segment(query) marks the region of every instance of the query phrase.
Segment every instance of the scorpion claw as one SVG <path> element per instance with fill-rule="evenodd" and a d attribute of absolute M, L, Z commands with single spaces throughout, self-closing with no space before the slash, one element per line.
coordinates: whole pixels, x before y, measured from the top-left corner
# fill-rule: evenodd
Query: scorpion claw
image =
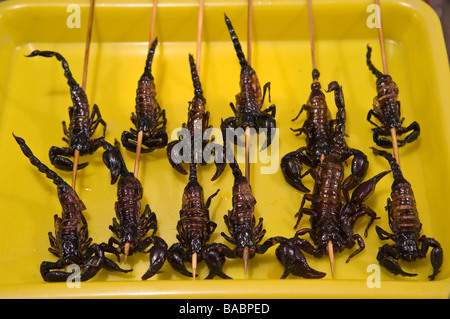
<path fill-rule="evenodd" d="M 52 164 L 57 168 L 64 171 L 72 171 L 74 163 L 70 160 L 62 156 L 69 156 L 70 154 L 69 149 L 54 147 L 56 146 L 52 146 L 50 149 L 49 153 L 49 157 Z M 88 161 L 84 163 L 79 163 L 77 167 L 77 169 L 81 169 L 86 167 L 88 165 Z"/>
<path fill-rule="evenodd" d="M 296 276 L 311 279 L 317 279 L 322 278 L 327 274 L 322 272 L 315 270 L 309 266 L 307 262 L 305 257 L 301 251 L 295 244 L 296 237 L 292 238 L 281 241 L 275 252 L 277 258 L 280 262 L 285 268 L 285 270 L 282 275 L 280 279 L 286 279 L 290 273 Z"/>
<path fill-rule="evenodd" d="M 281 160 L 280 167 L 281 165 L 282 172 L 287 182 L 296 189 L 309 194 L 310 190 L 301 182 L 302 173 L 301 175 L 302 166 L 302 162 L 309 166 L 310 165 L 314 165 L 309 160 L 303 153 L 299 150 L 286 154 Z"/>
<path fill-rule="evenodd" d="M 115 184 L 120 175 L 126 168 L 124 161 L 120 152 L 120 144 L 116 139 L 114 147 L 106 141 L 103 142 L 103 147 L 106 149 L 102 156 L 103 161 L 111 173 L 111 184 Z"/>
<path fill-rule="evenodd" d="M 160 270 L 164 264 L 167 257 L 167 245 L 165 241 L 160 237 L 154 236 L 154 245 L 149 249 L 150 257 L 150 266 L 146 273 L 142 276 L 142 280 L 146 280 L 146 279 L 150 278 L 156 274 L 161 272 Z"/>
<path fill-rule="evenodd" d="M 167 153 L 168 159 L 173 168 L 177 170 L 181 174 L 185 175 L 189 174 L 187 172 L 182 165 L 182 161 L 183 157 L 182 153 L 182 149 L 180 149 L 177 153 L 174 149 L 175 145 L 179 144 L 179 140 L 178 140 L 170 142 L 167 146 Z"/>
<path fill-rule="evenodd" d="M 230 248 L 222 244 L 212 244 L 205 247 L 204 255 L 204 259 L 210 271 L 206 279 L 213 279 L 216 275 L 224 279 L 233 279 L 227 275 L 223 272 L 222 268 L 226 260 L 225 256 L 232 256 L 233 252 Z"/>
<path fill-rule="evenodd" d="M 410 277 L 417 276 L 417 274 L 408 273 L 404 271 L 403 270 L 395 259 L 395 252 L 394 252 L 392 247 L 388 245 L 385 245 L 380 248 L 378 253 L 377 255 L 377 259 L 382 267 L 386 269 L 388 271 L 395 275 L 400 275 Z"/>
<path fill-rule="evenodd" d="M 194 275 L 189 271 L 188 271 L 184 264 L 184 257 L 183 259 L 184 252 L 183 248 L 180 243 L 174 243 L 169 249 L 167 255 L 167 260 L 174 270 L 188 277 L 192 277 Z"/>

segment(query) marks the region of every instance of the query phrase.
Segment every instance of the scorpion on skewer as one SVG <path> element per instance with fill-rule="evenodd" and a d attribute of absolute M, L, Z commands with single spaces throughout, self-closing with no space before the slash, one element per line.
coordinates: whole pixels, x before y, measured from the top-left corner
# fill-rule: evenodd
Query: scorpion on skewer
<path fill-rule="evenodd" d="M 343 98 L 342 89 L 335 81 L 329 84 L 329 90 L 334 90 L 339 111 L 337 115 L 332 147 L 329 154 L 324 159 L 317 172 L 313 168 L 309 171 L 315 181 L 313 193 L 304 195 L 300 209 L 296 215 L 297 219 L 296 228 L 304 214 L 310 215 L 311 228 L 305 228 L 297 231 L 295 238 L 308 233 L 317 248 L 304 239 L 300 239 L 297 243 L 304 251 L 317 257 L 322 257 L 328 250 L 328 241 L 332 242 L 333 252 L 341 252 L 346 248 L 351 249 L 356 243 L 360 246 L 348 257 L 347 262 L 354 256 L 362 251 L 365 247 L 363 238 L 358 234 L 353 233 L 354 225 L 359 218 L 365 215 L 369 216 L 370 220 L 365 230 L 365 236 L 367 237 L 369 227 L 377 217 L 375 212 L 364 203 L 374 191 L 376 185 L 389 171 L 383 172 L 360 184 L 356 187 L 355 179 L 359 180 L 363 178 L 367 169 L 367 165 L 358 165 L 364 170 L 356 170 L 357 166 L 352 166 L 352 173 L 344 182 L 344 168 L 342 163 L 351 156 L 357 157 L 357 161 L 367 162 L 366 156 L 358 150 L 349 148 L 344 141 L 345 129 L 345 107 Z M 311 208 L 303 207 L 307 200 L 312 202 Z M 348 192 L 355 187 L 350 199 Z M 352 178 L 351 175 L 358 176 Z"/>
<path fill-rule="evenodd" d="M 152 65 L 153 59 L 158 41 L 156 37 L 151 46 L 148 53 L 144 71 L 138 82 L 138 87 L 136 93 L 136 102 L 135 109 L 136 113 L 132 113 L 131 122 L 135 125 L 136 129 L 130 128 L 130 131 L 123 131 L 121 138 L 122 145 L 129 151 L 136 152 L 138 136 L 138 132 L 143 131 L 142 147 L 141 152 L 148 153 L 159 148 L 163 148 L 167 145 L 168 139 L 166 131 L 166 126 L 167 120 L 165 116 L 165 110 L 161 110 L 160 106 L 156 99 L 156 89 L 153 75 L 152 74 Z"/>
<path fill-rule="evenodd" d="M 214 142 L 214 137 L 210 142 L 210 137 L 212 125 L 209 125 L 209 119 L 210 115 L 209 111 L 205 111 L 206 100 L 204 97 L 195 62 L 193 56 L 189 55 L 190 68 L 194 87 L 194 98 L 189 102 L 188 117 L 188 121 L 181 126 L 188 131 L 190 137 L 182 136 L 188 140 L 189 149 L 179 147 L 181 143 L 185 142 L 179 134 L 178 140 L 170 142 L 167 147 L 167 154 L 170 164 L 180 173 L 187 175 L 186 171 L 181 164 L 185 156 L 184 152 L 189 151 L 189 157 L 187 162 L 194 163 L 200 163 L 205 166 L 209 159 L 203 156 L 207 154 L 206 149 L 214 150 L 216 172 L 212 180 L 218 179 L 224 169 L 227 163 L 222 159 L 218 157 L 222 155 L 221 151 L 216 153 L 217 146 Z M 203 135 L 208 132 L 208 136 Z"/>
<path fill-rule="evenodd" d="M 232 210 L 228 211 L 228 215 L 224 215 L 224 220 L 231 237 L 222 232 L 221 235 L 229 242 L 235 246 L 234 250 L 235 258 L 242 258 L 244 261 L 244 270 L 246 273 L 246 265 L 247 261 L 255 256 L 255 254 L 263 254 L 271 247 L 277 243 L 276 238 L 271 238 L 260 244 L 266 232 L 263 228 L 263 219 L 261 216 L 257 225 L 256 222 L 254 212 L 256 201 L 249 183 L 246 177 L 242 173 L 236 160 L 229 162 L 234 178 L 234 183 L 232 193 Z"/>
<path fill-rule="evenodd" d="M 386 244 L 379 248 L 377 259 L 382 267 L 395 275 L 410 276 L 416 276 L 417 274 L 408 273 L 403 270 L 398 263 L 399 259 L 410 262 L 420 259 L 425 258 L 429 248 L 432 247 L 431 254 L 431 263 L 433 268 L 433 272 L 428 278 L 433 281 L 439 272 L 443 261 L 443 250 L 439 242 L 433 238 L 426 237 L 425 235 L 420 236 L 421 229 L 422 225 L 419 219 L 414 193 L 410 183 L 405 179 L 401 170 L 398 164 L 390 153 L 372 148 L 375 155 L 383 156 L 389 163 L 393 174 L 394 180 L 392 187 L 391 198 L 388 198 L 386 209 L 388 211 L 389 225 L 393 233 L 389 233 L 378 226 L 375 227 L 378 235 L 381 240 L 386 240 L 390 239 L 394 241 L 394 245 L 390 245 Z"/>
<path fill-rule="evenodd" d="M 234 144 L 241 145 L 238 137 L 242 134 L 238 134 L 237 129 L 241 127 L 242 131 L 248 127 L 259 131 L 266 129 L 266 140 L 261 149 L 263 150 L 269 147 L 274 137 L 274 131 L 276 127 L 276 123 L 275 118 L 276 108 L 273 104 L 261 111 L 264 101 L 266 90 L 269 90 L 269 103 L 270 101 L 270 82 L 266 83 L 263 90 L 263 94 L 261 97 L 261 87 L 255 71 L 248 63 L 243 52 L 238 38 L 229 18 L 225 14 L 225 21 L 232 39 L 241 68 L 240 79 L 240 87 L 241 91 L 236 96 L 236 107 L 230 102 L 230 106 L 236 117 L 231 117 L 224 120 L 221 125 L 222 132 L 226 129 L 232 129 L 235 133 Z"/>
<path fill-rule="evenodd" d="M 120 261 L 119 254 L 124 254 L 125 263 L 127 258 L 137 252 L 149 253 L 150 257 L 150 265 L 147 271 L 141 278 L 145 280 L 159 273 L 166 259 L 167 244 L 163 239 L 155 235 L 157 228 L 157 221 L 156 214 L 152 211 L 147 203 L 144 210 L 141 214 L 141 202 L 143 191 L 142 185 L 132 172 L 129 172 L 125 164 L 120 151 L 120 145 L 117 140 L 114 147 L 106 141 L 102 144 L 106 151 L 103 154 L 103 160 L 105 164 L 111 172 L 111 184 L 115 184 L 118 180 L 117 200 L 115 204 L 115 210 L 117 219 L 113 217 L 113 224 L 109 226 L 110 230 L 118 237 L 111 237 L 107 244 L 103 242 L 102 247 L 105 251 L 114 253 Z M 153 231 L 149 237 L 145 237 L 151 229 Z M 154 245 L 147 251 L 145 251 L 152 243 Z"/>
<path fill-rule="evenodd" d="M 54 255 L 60 259 L 56 262 L 45 261 L 41 263 L 40 269 L 41 275 L 45 281 L 54 282 L 62 282 L 67 281 L 72 272 L 62 271 L 68 266 L 74 264 L 81 268 L 81 272 L 79 276 L 81 281 L 86 281 L 92 278 L 103 268 L 109 271 L 114 271 L 126 273 L 133 270 L 123 270 L 116 263 L 105 256 L 101 245 L 92 244 L 92 238 L 89 237 L 87 223 L 82 211 L 86 209 L 85 205 L 79 198 L 74 189 L 69 185 L 59 176 L 36 158 L 23 139 L 13 134 L 23 153 L 38 170 L 46 175 L 57 187 L 58 196 L 62 209 L 62 216 L 54 215 L 55 231 L 55 236 L 50 232 L 48 233 L 50 244 L 49 251 Z"/>
<path fill-rule="evenodd" d="M 68 81 L 67 82 L 70 88 L 73 106 L 69 107 L 69 114 L 70 122 L 68 128 L 65 121 L 62 122 L 64 134 L 67 136 L 62 139 L 69 144 L 69 147 L 64 147 L 60 148 L 55 146 L 50 147 L 49 155 L 51 163 L 57 168 L 66 171 L 73 171 L 73 162 L 66 157 L 74 156 L 75 150 L 79 151 L 81 156 L 88 154 L 92 154 L 101 146 L 105 136 L 106 128 L 106 124 L 101 115 L 98 107 L 95 103 L 90 114 L 88 100 L 86 94 L 82 88 L 73 77 L 68 64 L 64 57 L 57 52 L 49 51 L 41 51 L 35 50 L 26 57 L 44 56 L 42 57 L 54 57 L 61 62 L 65 72 L 64 74 Z M 95 139 L 91 139 L 100 123 L 103 127 L 103 135 Z M 88 162 L 78 164 L 78 170 L 87 166 Z"/>
<path fill-rule="evenodd" d="M 217 226 L 217 224 L 210 220 L 209 209 L 212 199 L 218 194 L 218 190 L 208 198 L 205 205 L 203 189 L 197 179 L 197 163 L 191 163 L 189 181 L 184 190 L 182 201 L 182 207 L 180 211 L 180 219 L 177 224 L 177 229 L 178 233 L 176 236 L 179 242 L 174 244 L 169 248 L 167 258 L 172 267 L 180 273 L 186 276 L 193 277 L 192 273 L 186 269 L 184 262 L 191 261 L 193 254 L 196 254 L 198 262 L 205 261 L 210 271 L 206 279 L 213 279 L 216 275 L 224 279 L 232 279 L 221 270 L 227 257 L 233 258 L 235 253 L 226 245 L 217 243 L 207 244 L 210 238 Z"/>
<path fill-rule="evenodd" d="M 287 182 L 297 189 L 304 192 L 309 192 L 309 189 L 305 187 L 301 180 L 302 176 L 302 163 L 314 169 L 320 165 L 322 156 L 329 155 L 332 142 L 333 128 L 335 122 L 332 118 L 325 99 L 325 96 L 321 89 L 321 85 L 318 79 L 320 75 L 318 69 L 313 69 L 313 82 L 311 85 L 311 93 L 307 102 L 301 108 L 297 116 L 292 121 L 296 120 L 305 109 L 307 113 L 307 118 L 301 128 L 295 129 L 291 129 L 295 132 L 299 132 L 295 135 L 305 134 L 307 146 L 298 149 L 285 155 L 281 160 L 280 166 Z"/>
<path fill-rule="evenodd" d="M 376 84 L 378 94 L 374 97 L 373 104 L 373 109 L 370 109 L 367 115 L 367 121 L 374 125 L 373 132 L 373 141 L 379 146 L 385 148 L 392 148 L 392 142 L 385 137 L 391 135 L 391 129 L 394 128 L 398 136 L 412 131 L 405 139 L 397 141 L 399 147 L 403 146 L 407 143 L 411 143 L 419 137 L 420 133 L 420 125 L 415 121 L 405 128 L 402 125 L 404 118 L 400 118 L 400 101 L 398 101 L 398 95 L 399 91 L 398 87 L 390 75 L 384 74 L 377 70 L 371 61 L 371 56 L 372 48 L 367 46 L 366 62 L 370 70 L 377 78 Z M 381 126 L 378 125 L 371 120 L 372 115 L 380 121 Z"/>

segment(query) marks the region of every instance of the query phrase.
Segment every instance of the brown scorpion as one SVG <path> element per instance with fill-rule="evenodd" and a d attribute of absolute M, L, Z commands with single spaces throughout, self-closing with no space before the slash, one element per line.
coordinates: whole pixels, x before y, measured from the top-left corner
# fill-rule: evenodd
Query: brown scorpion
<path fill-rule="evenodd" d="M 260 244 L 266 232 L 263 228 L 263 219 L 261 216 L 257 225 L 256 222 L 254 212 L 256 201 L 249 183 L 246 177 L 242 173 L 236 160 L 232 160 L 229 164 L 232 170 L 234 178 L 234 183 L 232 193 L 232 210 L 228 211 L 228 215 L 224 215 L 224 220 L 231 237 L 222 232 L 221 235 L 229 242 L 235 246 L 234 251 L 235 257 L 244 259 L 244 270 L 246 274 L 247 261 L 255 256 L 255 254 L 263 254 L 271 247 L 277 243 L 276 238 L 271 238 Z"/>
<path fill-rule="evenodd" d="M 179 132 L 178 140 L 170 142 L 167 147 L 167 154 L 170 164 L 180 173 L 187 175 L 186 170 L 182 167 L 182 162 L 191 163 L 200 163 L 205 166 L 209 159 L 204 155 L 212 154 L 214 148 L 215 158 L 216 172 L 212 179 L 213 180 L 217 179 L 223 171 L 226 165 L 225 161 L 218 157 L 223 154 L 220 152 L 215 153 L 218 145 L 214 143 L 214 139 L 210 140 L 210 137 L 212 125 L 209 125 L 210 112 L 205 110 L 206 102 L 201 85 L 195 62 L 193 56 L 189 54 L 189 60 L 191 73 L 194 89 L 194 98 L 189 102 L 188 115 L 188 119 L 187 123 L 183 123 L 182 127 L 185 133 L 182 140 Z M 190 147 L 179 147 L 183 144 Z M 210 150 L 208 153 L 204 150 Z"/>
<path fill-rule="evenodd" d="M 221 125 L 222 132 L 229 128 L 235 133 L 234 144 L 242 146 L 242 142 L 238 138 L 241 134 L 236 129 L 241 128 L 242 134 L 247 127 L 260 131 L 265 128 L 267 138 L 261 149 L 262 150 L 266 148 L 271 144 L 276 126 L 275 116 L 276 108 L 273 104 L 261 111 L 264 101 L 266 90 L 269 89 L 269 103 L 270 101 L 270 82 L 266 83 L 264 87 L 263 95 L 261 97 L 261 87 L 255 71 L 248 63 L 243 52 L 238 38 L 229 18 L 225 14 L 225 21 L 232 39 L 241 68 L 240 79 L 240 93 L 236 95 L 236 107 L 230 102 L 230 106 L 236 116 L 225 119 Z"/>
<path fill-rule="evenodd" d="M 73 264 L 78 266 L 81 270 L 79 277 L 81 281 L 86 281 L 94 277 L 102 267 L 110 271 L 116 271 L 126 273 L 132 271 L 122 269 L 113 261 L 104 256 L 104 252 L 101 245 L 92 244 L 92 239 L 88 234 L 88 228 L 86 220 L 82 212 L 86 207 L 72 187 L 66 183 L 63 179 L 36 158 L 23 139 L 13 134 L 23 153 L 38 170 L 46 175 L 57 187 L 58 196 L 62 209 L 62 216 L 54 215 L 55 231 L 55 236 L 50 232 L 48 233 L 50 244 L 49 251 L 54 255 L 60 259 L 56 262 L 45 261 L 41 263 L 40 269 L 41 275 L 45 281 L 56 282 L 62 282 L 67 281 L 72 272 L 62 271 L 68 266 Z"/>
<path fill-rule="evenodd" d="M 300 236 L 308 233 L 317 248 L 304 239 L 299 239 L 298 244 L 304 251 L 317 257 L 323 256 L 328 250 L 328 244 L 330 240 L 333 248 L 333 253 L 342 251 L 346 248 L 351 249 L 357 242 L 359 246 L 348 258 L 347 262 L 354 256 L 362 251 L 365 247 L 363 238 L 358 234 L 353 234 L 353 228 L 357 220 L 364 215 L 368 215 L 370 219 L 365 231 L 366 237 L 370 226 L 377 217 L 375 212 L 364 203 L 373 192 L 378 181 L 390 171 L 383 172 L 357 186 L 350 199 L 348 193 L 357 183 L 350 182 L 354 178 L 347 178 L 344 182 L 344 167 L 342 163 L 351 156 L 358 157 L 365 163 L 368 159 L 358 150 L 352 149 L 347 146 L 344 139 L 345 131 L 345 107 L 341 87 L 335 82 L 331 82 L 328 90 L 334 90 L 339 111 L 336 118 L 336 123 L 332 146 L 330 150 L 330 154 L 325 157 L 317 172 L 311 168 L 309 171 L 315 181 L 313 193 L 304 195 L 300 209 L 296 215 L 297 219 L 296 228 L 304 214 L 310 215 L 311 228 L 305 228 L 298 231 L 295 236 Z M 360 165 L 364 170 L 352 170 L 352 175 L 364 176 L 368 165 Z M 304 205 L 307 200 L 311 202 L 311 208 L 305 208 Z"/>
<path fill-rule="evenodd" d="M 61 54 L 51 51 L 41 51 L 35 50 L 26 57 L 44 56 L 42 57 L 54 57 L 61 62 L 70 88 L 73 106 L 69 107 L 69 116 L 70 122 L 68 128 L 65 121 L 62 122 L 64 134 L 67 136 L 62 139 L 69 144 L 69 147 L 64 147 L 60 148 L 55 146 L 50 147 L 49 155 L 51 163 L 57 168 L 66 171 L 73 171 L 73 162 L 66 157 L 74 156 L 75 150 L 78 150 L 81 156 L 87 154 L 92 154 L 100 147 L 105 136 L 106 128 L 106 124 L 101 115 L 98 106 L 94 104 L 91 115 L 89 111 L 89 105 L 87 97 L 83 89 L 74 79 L 67 62 Z M 100 123 L 103 127 L 103 135 L 95 139 L 90 139 Z M 88 166 L 88 162 L 78 164 L 78 170 Z"/>
<path fill-rule="evenodd" d="M 326 102 L 325 96 L 321 89 L 321 85 L 318 81 L 319 73 L 317 69 L 313 69 L 313 82 L 311 85 L 311 93 L 306 104 L 303 105 L 298 114 L 293 120 L 294 122 L 305 109 L 307 113 L 307 117 L 302 127 L 297 129 L 291 129 L 299 135 L 303 133 L 306 135 L 306 141 L 307 145 L 285 155 L 281 160 L 280 166 L 283 174 L 287 182 L 297 189 L 304 192 L 309 192 L 309 189 L 305 187 L 301 180 L 302 176 L 302 163 L 312 168 L 316 168 L 320 165 L 322 156 L 329 155 L 332 143 L 333 127 L 336 122 L 332 118 Z M 358 164 L 356 161 L 354 165 Z"/>
<path fill-rule="evenodd" d="M 413 131 L 403 139 L 405 140 L 397 140 L 398 146 L 400 147 L 417 139 L 420 134 L 420 125 L 415 121 L 405 128 L 402 125 L 404 118 L 400 119 L 400 101 L 398 101 L 398 95 L 399 91 L 398 87 L 390 75 L 384 74 L 377 70 L 371 61 L 371 54 L 372 50 L 370 46 L 367 46 L 366 62 L 371 72 L 376 76 L 377 96 L 374 97 L 373 104 L 373 109 L 370 109 L 367 116 L 367 121 L 374 125 L 373 132 L 373 141 L 379 146 L 385 148 L 392 148 L 392 143 L 385 136 L 391 136 L 391 129 L 395 129 L 397 135 L 401 135 Z M 381 127 L 372 121 L 371 122 L 372 115 L 380 121 Z"/>
<path fill-rule="evenodd" d="M 210 271 L 206 279 L 213 279 L 216 275 L 224 279 L 231 279 L 221 270 L 226 260 L 225 257 L 233 258 L 234 254 L 233 251 L 225 245 L 217 243 L 207 244 L 210 238 L 217 226 L 217 224 L 210 220 L 209 212 L 209 208 L 212 199 L 218 194 L 219 190 L 210 196 L 205 203 L 203 189 L 197 179 L 197 163 L 191 163 L 189 181 L 184 190 L 182 200 L 182 206 L 180 212 L 180 219 L 177 224 L 177 229 L 178 233 L 176 237 L 179 242 L 172 245 L 169 249 L 167 259 L 173 268 L 180 273 L 190 277 L 194 275 L 186 269 L 184 262 L 191 261 L 194 253 L 198 262 L 205 261 Z"/>
<path fill-rule="evenodd" d="M 101 245 L 104 250 L 115 254 L 119 260 L 119 253 L 124 254 L 125 263 L 127 258 L 137 252 L 149 253 L 150 257 L 150 265 L 147 271 L 141 278 L 145 280 L 159 273 L 166 259 L 167 244 L 163 239 L 155 235 L 157 228 L 157 221 L 156 214 L 152 211 L 147 203 L 144 210 L 141 214 L 141 202 L 143 191 L 142 185 L 132 172 L 129 172 L 125 164 L 120 151 L 120 145 L 117 140 L 114 147 L 105 140 L 104 145 L 103 161 L 111 173 L 111 184 L 115 184 L 120 175 L 118 183 L 117 198 L 115 205 L 115 210 L 117 219 L 113 217 L 113 223 L 109 228 L 118 238 L 111 237 L 108 242 Z M 145 237 L 151 229 L 153 231 L 149 237 Z M 153 246 L 147 251 L 144 250 L 153 243 Z"/>
<path fill-rule="evenodd" d="M 405 179 L 399 165 L 390 153 L 372 148 L 374 154 L 383 156 L 389 163 L 393 173 L 394 181 L 391 188 L 391 198 L 388 198 L 386 209 L 388 211 L 389 225 L 393 233 L 389 233 L 376 225 L 376 230 L 378 235 L 381 240 L 386 240 L 390 239 L 395 242 L 393 246 L 386 244 L 381 247 L 377 255 L 377 259 L 381 266 L 390 272 L 396 275 L 409 276 L 415 276 L 418 274 L 405 273 L 396 260 L 400 259 L 409 262 L 419 259 L 425 258 L 429 248 L 432 247 L 431 254 L 431 262 L 433 269 L 433 273 L 429 276 L 430 280 L 434 280 L 443 262 L 443 250 L 439 242 L 433 238 L 429 238 L 424 235 L 420 236 L 420 233 L 422 225 L 419 219 L 414 193 L 410 183 Z"/>
<path fill-rule="evenodd" d="M 156 37 L 151 46 L 148 53 L 144 71 L 138 82 L 138 87 L 136 93 L 136 102 L 135 109 L 136 113 L 132 113 L 131 122 L 135 125 L 136 129 L 130 128 L 130 131 L 123 131 L 121 138 L 122 145 L 129 151 L 136 152 L 138 136 L 138 132 L 143 132 L 142 146 L 141 153 L 147 153 L 159 148 L 163 148 L 167 145 L 168 139 L 166 131 L 166 126 L 167 120 L 165 116 L 165 110 L 161 110 L 160 106 L 156 99 L 156 91 L 154 79 L 152 72 L 152 63 L 158 41 Z"/>

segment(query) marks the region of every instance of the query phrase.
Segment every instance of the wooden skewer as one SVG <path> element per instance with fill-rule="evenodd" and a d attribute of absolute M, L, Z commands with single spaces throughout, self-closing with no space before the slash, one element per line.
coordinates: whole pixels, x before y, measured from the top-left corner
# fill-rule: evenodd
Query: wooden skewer
<path fill-rule="evenodd" d="M 381 20 L 381 13 L 380 2 L 379 0 L 375 0 L 375 1 L 377 8 L 376 13 L 377 11 L 377 17 L 379 24 L 378 28 L 379 34 L 379 38 L 381 50 L 383 68 L 383 72 L 384 74 L 388 74 L 387 60 L 386 56 L 386 52 L 384 42 L 384 38 L 382 25 Z M 393 147 L 393 153 L 397 163 L 400 165 L 399 153 L 398 149 L 397 136 L 395 128 L 391 128 L 390 132 L 391 132 L 392 143 Z"/>
<path fill-rule="evenodd" d="M 334 279 L 335 268 L 334 265 L 334 256 L 333 245 L 331 240 L 329 240 L 328 243 L 328 251 L 330 264 L 332 277 Z"/>
<path fill-rule="evenodd" d="M 134 174 L 135 178 L 138 178 L 140 160 L 142 145 L 143 135 L 143 131 L 139 131 L 138 134 L 137 139 L 136 154 L 135 161 Z M 157 0 L 153 0 L 152 15 L 150 32 L 149 41 L 149 49 L 150 49 L 154 36 L 155 23 L 156 19 Z"/>
<path fill-rule="evenodd" d="M 85 48 L 85 52 L 83 72 L 82 85 L 82 89 L 86 92 L 87 75 L 88 71 L 88 66 L 90 47 L 92 32 L 93 17 L 94 15 L 95 0 L 90 0 L 90 6 L 88 22 L 88 28 Z M 72 178 L 72 188 L 75 188 L 78 164 L 80 154 L 78 149 L 75 149 L 74 154 L 74 160 Z"/>
<path fill-rule="evenodd" d="M 253 0 L 248 0 L 248 26 L 247 39 L 248 37 L 247 46 L 247 60 L 249 65 L 251 65 L 252 49 L 251 51 L 252 41 L 252 20 L 253 4 Z M 250 139 L 251 131 L 249 125 L 245 129 L 245 177 L 250 185 Z M 247 273 L 249 254 L 249 247 L 245 246 L 243 252 L 244 274 L 245 278 L 247 278 Z"/>
<path fill-rule="evenodd" d="M 203 26 L 204 6 L 204 0 L 199 0 L 198 26 L 197 31 L 197 37 L 196 58 L 196 64 L 197 72 L 200 77 L 201 55 L 202 33 Z M 194 280 L 196 279 L 197 259 L 197 253 L 193 253 L 191 257 L 192 271 L 192 279 Z M 197 156 L 197 153 L 194 154 Z M 197 160 L 197 158 L 194 159 Z"/>

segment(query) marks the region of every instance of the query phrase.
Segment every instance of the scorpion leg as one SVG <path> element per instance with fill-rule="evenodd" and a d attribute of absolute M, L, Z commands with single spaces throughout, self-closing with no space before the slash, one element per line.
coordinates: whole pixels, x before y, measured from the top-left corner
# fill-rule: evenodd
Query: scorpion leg
<path fill-rule="evenodd" d="M 150 259 L 150 265 L 146 273 L 142 276 L 142 280 L 145 280 L 155 275 L 156 274 L 161 272 L 161 269 L 165 262 L 167 257 L 167 250 L 168 246 L 165 241 L 161 238 L 157 236 L 151 236 L 153 242 L 153 246 L 149 249 Z"/>
<path fill-rule="evenodd" d="M 440 267 L 442 266 L 443 260 L 443 250 L 439 242 L 432 238 L 427 238 L 424 234 L 419 240 L 422 244 L 421 251 L 423 256 L 425 256 L 427 251 L 429 247 L 433 247 L 430 256 L 431 263 L 433 267 L 433 272 L 428 278 L 432 281 L 440 271 Z"/>
<path fill-rule="evenodd" d="M 306 201 L 306 200 L 311 201 L 313 200 L 313 196 L 310 194 L 305 194 L 303 197 L 299 211 L 298 211 L 294 217 L 297 217 L 297 221 L 294 227 L 295 230 L 303 217 L 303 213 L 305 213 L 309 215 L 314 215 L 315 213 L 313 210 L 306 208 L 303 207 Z"/>
<path fill-rule="evenodd" d="M 393 148 L 392 143 L 388 138 L 379 136 L 391 136 L 390 130 L 385 129 L 381 127 L 379 127 L 373 129 L 373 141 L 379 146 L 385 148 Z M 400 147 L 404 145 L 405 145 L 405 141 L 397 140 L 399 148 Z"/>
<path fill-rule="evenodd" d="M 296 189 L 306 193 L 310 193 L 310 190 L 304 186 L 304 185 L 301 181 L 302 173 L 301 175 L 302 167 L 302 163 L 310 167 L 314 167 L 314 165 L 310 158 L 305 153 L 306 147 L 302 147 L 295 151 L 291 152 L 287 154 L 281 159 L 280 166 L 284 177 L 287 182 Z"/>
<path fill-rule="evenodd" d="M 74 155 L 74 151 L 69 148 L 64 148 L 66 147 L 61 148 L 54 146 L 52 146 L 49 151 L 49 157 L 52 164 L 57 168 L 61 170 L 68 171 L 72 171 L 73 169 L 73 162 L 67 158 L 66 157 L 72 156 Z M 89 162 L 84 162 L 86 163 L 79 163 L 77 169 L 81 169 L 87 166 Z"/>
<path fill-rule="evenodd" d="M 173 168 L 174 168 L 180 173 L 184 175 L 188 174 L 186 170 L 184 168 L 181 163 L 183 162 L 184 155 L 183 154 L 184 148 L 180 148 L 176 154 L 175 150 L 173 149 L 179 142 L 180 144 L 181 140 L 171 141 L 167 146 L 167 153 L 168 159 Z"/>
<path fill-rule="evenodd" d="M 372 116 L 376 117 L 381 123 L 380 117 L 379 119 L 378 113 L 374 112 L 376 111 L 372 109 L 370 109 L 367 115 L 367 121 L 378 128 L 379 128 L 379 125 L 378 125 L 372 121 L 371 120 Z"/>
<path fill-rule="evenodd" d="M 259 127 L 265 129 L 266 135 L 266 140 L 263 144 L 260 150 L 261 152 L 270 146 L 276 133 L 276 121 L 273 116 L 263 113 L 259 116 L 258 120 L 259 124 L 258 122 Z M 275 110 L 273 110 L 273 114 L 275 114 Z"/>
<path fill-rule="evenodd" d="M 137 142 L 137 134 L 129 131 L 123 131 L 122 135 L 121 136 L 121 140 L 122 144 L 127 150 L 132 152 L 136 152 Z"/>
<path fill-rule="evenodd" d="M 184 264 L 184 261 L 188 259 L 182 245 L 179 243 L 174 243 L 169 249 L 167 253 L 167 260 L 174 270 L 188 277 L 192 277 L 193 274 L 189 271 L 187 269 Z"/>
<path fill-rule="evenodd" d="M 347 264 L 350 260 L 352 258 L 364 250 L 365 246 L 365 244 L 363 238 L 358 234 L 354 234 L 351 239 L 348 243 L 347 249 L 353 247 L 355 242 L 357 242 L 359 246 L 359 248 L 354 251 L 348 258 L 346 261 Z"/>
<path fill-rule="evenodd" d="M 420 133 L 420 128 L 419 124 L 415 121 L 414 121 L 406 128 L 401 127 L 400 129 L 397 129 L 397 134 L 400 135 L 401 135 L 410 131 L 412 131 L 409 135 L 408 134 L 404 140 L 400 140 L 397 142 L 399 142 L 403 145 L 406 143 L 410 143 L 417 139 L 419 137 Z"/>
<path fill-rule="evenodd" d="M 90 120 L 92 123 L 90 131 L 90 133 L 91 137 L 94 133 L 99 124 L 102 124 L 103 128 L 103 130 L 101 138 L 103 138 L 104 140 L 106 133 L 106 128 L 107 124 L 106 123 L 103 119 L 100 112 L 99 108 L 97 104 L 94 104 L 93 106 L 91 115 Z M 94 122 L 94 118 L 96 114 L 97 116 L 97 118 Z"/>
<path fill-rule="evenodd" d="M 168 138 L 167 134 L 165 130 L 161 130 L 156 133 L 154 137 L 150 139 L 144 139 L 141 145 L 145 145 L 147 147 L 142 147 L 141 152 L 143 153 L 147 153 L 151 152 L 156 149 L 160 148 L 164 148 L 167 144 L 168 142 Z"/>
<path fill-rule="evenodd" d="M 233 250 L 227 246 L 223 244 L 213 243 L 215 244 L 210 244 L 205 246 L 205 250 L 203 252 L 203 258 L 208 267 L 210 271 L 206 279 L 213 279 L 216 275 L 224 279 L 233 279 L 225 274 L 222 269 L 227 257 L 230 258 L 235 258 L 235 254 Z"/>
<path fill-rule="evenodd" d="M 377 259 L 381 266 L 393 274 L 396 275 L 408 276 L 409 277 L 415 276 L 418 274 L 414 274 L 408 273 L 402 270 L 402 269 L 396 260 L 397 258 L 398 260 L 398 255 L 393 247 L 388 245 L 388 244 L 383 245 L 385 246 L 380 247 L 377 255 Z"/>

